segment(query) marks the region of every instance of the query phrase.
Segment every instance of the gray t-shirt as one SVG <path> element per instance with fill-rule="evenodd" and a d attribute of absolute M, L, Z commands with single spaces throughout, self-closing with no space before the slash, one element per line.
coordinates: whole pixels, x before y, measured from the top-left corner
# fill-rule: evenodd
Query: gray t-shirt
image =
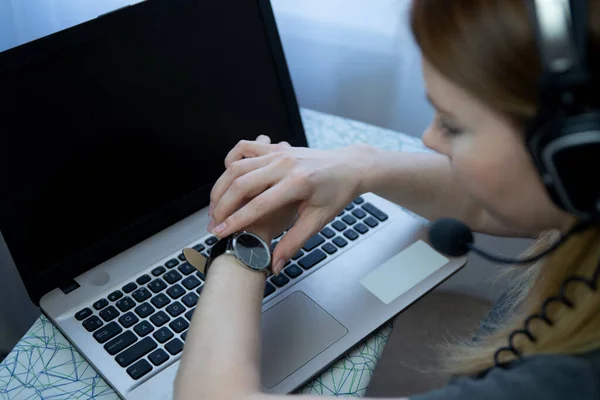
<path fill-rule="evenodd" d="M 452 380 L 446 387 L 432 392 L 411 396 L 409 400 L 468 400 L 472 399 L 495 400 L 562 400 L 566 399 L 585 400 L 600 399 L 600 350 L 578 356 L 548 355 L 531 356 L 513 362 L 504 368 L 495 367 L 475 378 L 463 377 Z"/>

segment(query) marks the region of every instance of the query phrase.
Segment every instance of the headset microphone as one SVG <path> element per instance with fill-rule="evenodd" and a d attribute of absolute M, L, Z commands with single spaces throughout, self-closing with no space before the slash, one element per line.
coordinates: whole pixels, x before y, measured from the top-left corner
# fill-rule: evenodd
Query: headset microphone
<path fill-rule="evenodd" d="M 588 222 L 583 222 L 575 226 L 564 235 L 555 243 L 547 249 L 542 252 L 530 257 L 519 259 L 507 257 L 499 255 L 494 255 L 483 250 L 474 245 L 474 240 L 472 231 L 467 225 L 455 219 L 449 218 L 443 218 L 434 222 L 429 229 L 429 239 L 434 248 L 438 251 L 449 256 L 455 257 L 464 255 L 471 251 L 490 261 L 506 264 L 527 264 L 537 261 L 550 253 L 560 246 L 568 237 L 588 226 Z"/>

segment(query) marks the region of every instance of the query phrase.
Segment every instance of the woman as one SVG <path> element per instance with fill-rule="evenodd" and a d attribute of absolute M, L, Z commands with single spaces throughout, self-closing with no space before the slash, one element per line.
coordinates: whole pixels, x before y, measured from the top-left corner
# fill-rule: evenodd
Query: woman
<path fill-rule="evenodd" d="M 289 220 L 281 216 L 298 213 L 299 218 L 274 250 L 273 267 L 276 273 L 304 242 L 335 216 L 355 196 L 369 190 L 432 220 L 447 215 L 464 221 L 476 231 L 497 235 L 533 237 L 550 230 L 567 231 L 577 220 L 554 204 L 546 191 L 524 143 L 524 127 L 537 111 L 540 64 L 529 17 L 524 0 L 457 0 L 451 1 L 415 0 L 412 11 L 412 29 L 424 56 L 423 69 L 429 98 L 438 113 L 423 137 L 424 144 L 439 154 L 406 154 L 379 150 L 361 145 L 330 152 L 270 144 L 267 137 L 237 145 L 226 158 L 227 171 L 213 188 L 210 229 L 221 238 L 248 227 L 268 242 Z M 600 398 L 600 294 L 584 284 L 571 285 L 566 294 L 573 308 L 557 303 L 546 309 L 550 324 L 533 320 L 529 339 L 525 333 L 512 338 L 516 353 L 500 353 L 501 366 L 495 366 L 494 357 L 496 350 L 507 345 L 510 333 L 523 327 L 526 317 L 539 311 L 544 299 L 559 294 L 562 281 L 573 274 L 592 278 L 600 257 L 600 224 L 593 224 L 573 236 L 526 275 L 529 279 L 511 299 L 514 304 L 497 327 L 468 346 L 457 346 L 446 361 L 456 377 L 447 387 L 434 392 L 412 396 L 412 400 L 459 399 Z M 264 275 L 241 268 L 231 256 L 220 256 L 213 263 L 189 333 L 174 392 L 178 399 L 278 399 L 260 393 L 259 350 L 259 324 Z M 596 75 L 600 72 L 592 55 L 600 50 L 598 2 L 590 2 L 590 61 Z"/>

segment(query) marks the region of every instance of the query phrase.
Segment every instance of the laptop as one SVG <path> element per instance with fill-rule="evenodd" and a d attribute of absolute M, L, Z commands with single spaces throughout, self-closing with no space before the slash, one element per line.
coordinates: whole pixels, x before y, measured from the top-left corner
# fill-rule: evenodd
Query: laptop
<path fill-rule="evenodd" d="M 204 278 L 186 260 L 181 251 L 189 246 L 206 255 L 217 239 L 206 232 L 210 188 L 224 170 L 223 161 L 228 151 L 241 139 L 253 139 L 261 133 L 296 146 L 308 145 L 270 4 L 265 0 L 222 2 L 190 0 L 146 0 L 0 54 L 0 152 L 1 172 L 0 229 L 31 299 L 124 399 L 169 398 L 196 302 L 201 301 Z M 465 258 L 448 259 L 433 251 L 427 242 L 424 222 L 374 194 L 367 193 L 355 199 L 319 233 L 312 237 L 278 277 L 270 277 L 264 292 L 262 327 L 263 336 L 262 385 L 267 393 L 290 393 L 336 361 L 349 349 L 462 267 Z"/>

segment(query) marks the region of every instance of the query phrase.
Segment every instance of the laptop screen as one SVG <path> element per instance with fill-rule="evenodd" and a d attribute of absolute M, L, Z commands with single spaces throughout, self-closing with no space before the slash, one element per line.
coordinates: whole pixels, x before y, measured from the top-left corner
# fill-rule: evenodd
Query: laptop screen
<path fill-rule="evenodd" d="M 275 142 L 285 140 L 298 145 L 306 145 L 290 81 L 268 1 L 150 0 L 0 54 L 0 170 L 1 177 L 0 228 L 32 299 L 36 302 L 43 293 L 207 205 L 211 186 L 224 170 L 223 161 L 228 151 L 241 139 L 253 139 L 260 133 L 268 134 Z"/>

